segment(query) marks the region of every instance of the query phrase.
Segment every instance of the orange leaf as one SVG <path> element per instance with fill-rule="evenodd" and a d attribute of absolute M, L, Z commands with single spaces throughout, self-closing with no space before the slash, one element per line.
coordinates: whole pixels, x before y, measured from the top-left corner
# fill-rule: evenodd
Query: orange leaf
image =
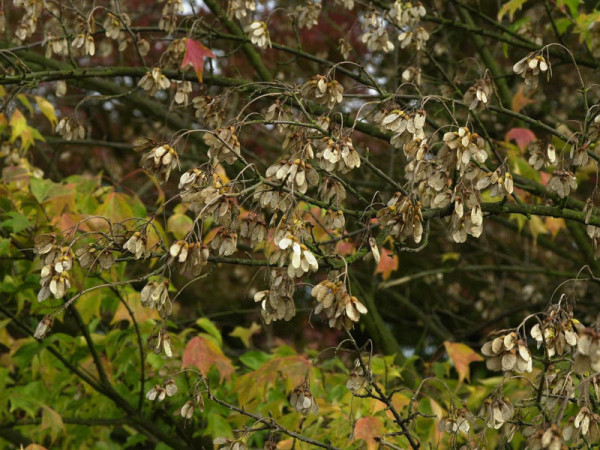
<path fill-rule="evenodd" d="M 356 439 L 365 440 L 368 450 L 373 450 L 378 448 L 378 444 L 375 438 L 381 436 L 384 432 L 383 422 L 377 417 L 365 417 L 358 420 L 355 426 L 354 435 Z"/>
<path fill-rule="evenodd" d="M 525 96 L 523 92 L 523 86 L 521 86 L 516 94 L 513 96 L 512 101 L 511 109 L 516 112 L 520 112 L 523 108 L 530 104 L 536 102 L 530 98 Z"/>
<path fill-rule="evenodd" d="M 465 344 L 446 341 L 444 341 L 444 345 L 450 358 L 453 362 L 459 377 L 459 385 L 466 378 L 468 381 L 470 376 L 469 363 L 477 361 L 483 361 L 483 358 L 477 353 Z"/>
<path fill-rule="evenodd" d="M 374 274 L 381 273 L 383 280 L 388 279 L 392 273 L 398 269 L 399 265 L 399 259 L 397 255 L 391 256 L 391 251 L 384 248 L 380 248 L 380 252 L 381 258 L 379 263 Z"/>
<path fill-rule="evenodd" d="M 560 218 L 547 217 L 545 220 L 545 228 L 552 233 L 553 238 L 556 237 L 556 236 L 561 229 L 565 229 L 566 225 L 564 219 Z"/>
<path fill-rule="evenodd" d="M 212 51 L 199 42 L 189 38 L 185 38 L 186 52 L 181 67 L 183 70 L 190 64 L 192 65 L 200 83 L 202 83 L 204 63 L 204 58 L 207 57 L 216 58 Z"/>
<path fill-rule="evenodd" d="M 392 397 L 392 404 L 396 411 L 400 412 L 410 404 L 411 398 L 406 395 L 402 393 L 394 393 Z M 386 412 L 387 416 L 392 420 L 394 419 L 393 413 L 388 409 Z"/>
<path fill-rule="evenodd" d="M 187 344 L 183 354 L 182 368 L 195 367 L 206 377 L 213 363 L 221 375 L 221 381 L 226 378 L 229 380 L 234 370 L 232 363 L 223 353 L 216 343 L 209 338 L 202 336 L 196 336 L 190 340 Z"/>
<path fill-rule="evenodd" d="M 521 151 L 524 151 L 527 146 L 531 141 L 535 141 L 537 139 L 535 135 L 531 130 L 524 128 L 513 128 L 507 132 L 505 138 L 506 141 L 514 140 L 519 147 Z"/>

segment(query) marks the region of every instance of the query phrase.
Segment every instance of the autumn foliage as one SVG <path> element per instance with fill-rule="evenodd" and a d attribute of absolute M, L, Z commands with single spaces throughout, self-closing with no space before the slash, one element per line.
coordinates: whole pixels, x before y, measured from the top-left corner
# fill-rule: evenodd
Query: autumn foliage
<path fill-rule="evenodd" d="M 598 317 L 600 234 L 598 175 L 600 128 L 600 8 L 593 2 L 578 0 L 441 1 L 373 0 L 205 0 L 200 2 L 121 0 L 107 2 L 15 0 L 0 7 L 0 293 L 0 448 L 187 448 L 244 449 L 594 448 L 600 440 L 600 323 Z"/>

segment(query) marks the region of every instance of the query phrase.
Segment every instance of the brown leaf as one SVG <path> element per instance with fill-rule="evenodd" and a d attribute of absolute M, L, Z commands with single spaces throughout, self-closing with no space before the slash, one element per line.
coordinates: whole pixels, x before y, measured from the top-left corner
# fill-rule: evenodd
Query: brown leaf
<path fill-rule="evenodd" d="M 200 335 L 191 339 L 187 344 L 183 354 L 182 368 L 196 367 L 206 377 L 213 363 L 221 375 L 221 382 L 225 379 L 229 380 L 234 370 L 234 368 L 230 360 L 224 355 L 222 351 L 214 341 L 208 337 Z"/>

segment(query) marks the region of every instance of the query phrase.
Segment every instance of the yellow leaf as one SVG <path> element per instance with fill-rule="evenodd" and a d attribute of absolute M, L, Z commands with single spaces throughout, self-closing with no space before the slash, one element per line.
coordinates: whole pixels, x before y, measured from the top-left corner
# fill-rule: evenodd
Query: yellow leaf
<path fill-rule="evenodd" d="M 537 243 L 537 238 L 540 234 L 544 234 L 549 233 L 545 226 L 543 220 L 538 216 L 532 216 L 529 222 L 529 227 L 530 231 L 533 236 L 534 243 Z"/>
<path fill-rule="evenodd" d="M 239 326 L 235 327 L 235 329 L 228 335 L 233 337 L 237 337 L 241 339 L 245 347 L 247 348 L 251 347 L 251 339 L 253 335 L 258 333 L 262 329 L 260 325 L 254 322 L 252 322 L 251 326 L 247 328 Z"/>
<path fill-rule="evenodd" d="M 11 117 L 9 124 L 11 128 L 11 132 L 10 143 L 14 143 L 17 138 L 21 137 L 21 134 L 26 130 L 27 126 L 27 122 L 25 117 L 19 109 L 15 109 Z"/>
<path fill-rule="evenodd" d="M 545 228 L 552 233 L 552 237 L 555 238 L 558 233 L 561 229 L 565 229 L 566 225 L 564 219 L 560 218 L 548 217 L 547 216 L 544 222 Z"/>
<path fill-rule="evenodd" d="M 158 312 L 154 309 L 145 308 L 141 303 L 140 294 L 137 292 L 129 292 L 126 298 L 126 301 L 135 319 L 139 323 L 144 323 L 151 319 L 159 322 L 160 318 Z M 112 324 L 122 321 L 126 321 L 132 324 L 133 320 L 126 306 L 121 302 L 120 302 L 111 321 Z"/>
<path fill-rule="evenodd" d="M 447 261 L 459 261 L 460 259 L 460 253 L 456 252 L 448 252 L 441 255 L 441 262 L 443 263 Z"/>
<path fill-rule="evenodd" d="M 40 96 L 34 96 L 38 106 L 43 114 L 50 122 L 53 127 L 57 126 L 58 121 L 56 115 L 54 107 L 49 101 Z"/>
<path fill-rule="evenodd" d="M 183 239 L 191 230 L 193 225 L 193 221 L 190 217 L 185 214 L 178 214 L 176 213 L 169 217 L 167 224 L 167 231 L 171 232 L 175 237 L 177 239 Z"/>
<path fill-rule="evenodd" d="M 517 10 L 522 8 L 523 4 L 528 0 L 511 0 L 502 5 L 502 6 L 498 13 L 498 20 L 500 21 L 507 13 L 511 21 L 513 20 L 514 14 Z"/>
<path fill-rule="evenodd" d="M 32 114 L 33 116 L 34 109 L 30 102 L 25 94 L 19 94 L 18 93 L 17 98 L 27 109 L 31 117 Z"/>

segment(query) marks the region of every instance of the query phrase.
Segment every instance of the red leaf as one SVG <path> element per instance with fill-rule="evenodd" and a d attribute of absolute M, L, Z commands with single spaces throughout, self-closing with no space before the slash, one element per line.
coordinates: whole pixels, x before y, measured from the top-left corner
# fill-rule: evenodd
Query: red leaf
<path fill-rule="evenodd" d="M 536 136 L 531 130 L 524 128 L 513 128 L 507 132 L 505 138 L 506 141 L 514 140 L 519 147 L 521 151 L 524 151 L 528 144 L 532 141 L 536 140 Z"/>
<path fill-rule="evenodd" d="M 212 51 L 199 42 L 189 38 L 185 38 L 186 48 L 186 52 L 181 67 L 183 70 L 190 64 L 192 65 L 200 83 L 202 83 L 204 63 L 204 58 L 207 57 L 216 58 Z"/>
<path fill-rule="evenodd" d="M 221 381 L 226 378 L 230 379 L 234 369 L 232 363 L 223 353 L 217 344 L 209 338 L 202 336 L 196 336 L 190 340 L 187 344 L 183 354 L 182 368 L 195 367 L 206 377 L 213 363 L 221 375 Z"/>
<path fill-rule="evenodd" d="M 358 420 L 355 426 L 355 438 L 365 440 L 368 450 L 373 450 L 379 447 L 375 438 L 381 436 L 384 432 L 383 424 L 378 417 L 365 417 Z"/>

